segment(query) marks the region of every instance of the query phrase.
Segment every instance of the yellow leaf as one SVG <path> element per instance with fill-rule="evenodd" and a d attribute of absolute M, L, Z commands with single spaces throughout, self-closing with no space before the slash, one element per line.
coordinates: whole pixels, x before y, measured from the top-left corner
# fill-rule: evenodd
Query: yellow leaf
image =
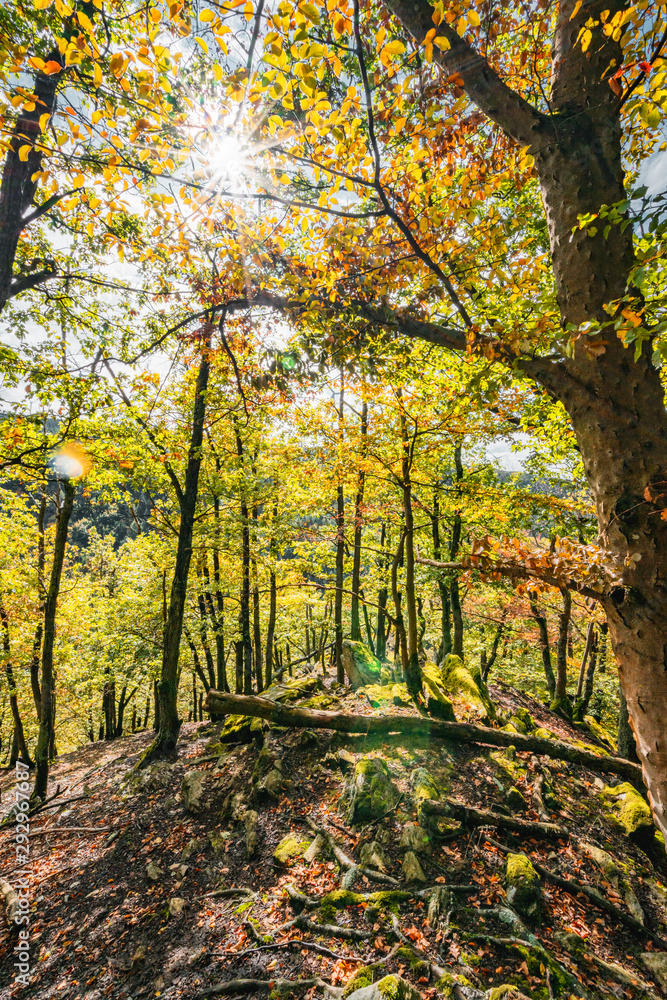
<path fill-rule="evenodd" d="M 299 4 L 299 9 L 311 23 L 318 25 L 320 24 L 320 13 L 313 3 L 305 2 Z"/>
<path fill-rule="evenodd" d="M 206 42 L 200 37 L 196 36 L 195 40 L 204 52 L 206 54 L 208 54 L 208 46 Z"/>
<path fill-rule="evenodd" d="M 214 21 L 215 15 L 213 11 L 209 9 L 205 9 L 199 13 L 199 20 L 204 23 L 208 23 Z"/>
<path fill-rule="evenodd" d="M 47 9 L 51 4 L 53 0 L 33 0 L 33 5 L 34 9 L 38 10 Z"/>
<path fill-rule="evenodd" d="M 448 51 L 451 47 L 448 39 L 444 36 L 436 36 L 433 40 L 434 44 L 436 44 L 441 51 Z"/>
<path fill-rule="evenodd" d="M 39 123 L 40 131 L 43 132 L 46 128 L 50 118 L 50 113 L 46 112 L 40 116 Z"/>
<path fill-rule="evenodd" d="M 81 173 L 77 174 L 72 183 L 73 188 L 76 189 L 83 187 L 85 180 L 85 176 Z"/>
<path fill-rule="evenodd" d="M 27 162 L 29 153 L 33 147 L 29 144 L 25 144 L 20 146 L 18 152 L 19 160 L 23 162 Z"/>
<path fill-rule="evenodd" d="M 162 17 L 161 13 L 157 8 L 153 8 L 150 13 L 151 20 L 156 24 L 160 23 Z"/>
<path fill-rule="evenodd" d="M 287 89 L 287 80 L 283 73 L 279 73 L 274 80 L 270 93 L 273 98 L 281 98 L 285 93 Z"/>
<path fill-rule="evenodd" d="M 103 77 L 101 68 L 97 62 L 94 67 L 93 80 L 95 87 L 99 87 L 102 83 Z"/>
<path fill-rule="evenodd" d="M 222 67 L 218 63 L 214 63 L 212 67 L 213 74 L 216 81 L 220 81 L 222 79 L 223 73 Z"/>
<path fill-rule="evenodd" d="M 77 10 L 77 18 L 81 26 L 90 34 L 94 34 L 94 28 L 92 23 L 85 13 Z"/>
<path fill-rule="evenodd" d="M 480 19 L 478 13 L 474 10 L 472 10 L 467 13 L 467 20 L 469 24 L 473 27 L 480 27 Z"/>
<path fill-rule="evenodd" d="M 37 57 L 31 57 L 29 61 L 32 66 L 37 70 L 42 70 L 45 64 L 41 58 Z"/>
<path fill-rule="evenodd" d="M 62 68 L 61 64 L 54 60 L 48 60 L 44 66 L 42 72 L 46 75 L 53 75 L 60 72 Z"/>
<path fill-rule="evenodd" d="M 392 55 L 396 55 L 401 54 L 405 52 L 405 47 L 403 43 L 398 40 L 393 40 L 384 47 L 383 52 L 388 53 Z"/>
<path fill-rule="evenodd" d="M 102 119 L 103 113 L 99 110 L 95 110 L 91 116 L 92 124 L 94 125 L 98 123 Z"/>

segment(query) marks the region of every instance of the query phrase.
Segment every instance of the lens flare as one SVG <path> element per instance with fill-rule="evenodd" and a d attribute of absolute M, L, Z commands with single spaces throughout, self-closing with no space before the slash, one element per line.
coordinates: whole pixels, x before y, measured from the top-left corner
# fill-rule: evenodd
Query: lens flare
<path fill-rule="evenodd" d="M 76 479 L 86 474 L 90 469 L 92 463 L 90 457 L 84 448 L 76 442 L 68 442 L 51 458 L 50 464 L 59 479 Z"/>

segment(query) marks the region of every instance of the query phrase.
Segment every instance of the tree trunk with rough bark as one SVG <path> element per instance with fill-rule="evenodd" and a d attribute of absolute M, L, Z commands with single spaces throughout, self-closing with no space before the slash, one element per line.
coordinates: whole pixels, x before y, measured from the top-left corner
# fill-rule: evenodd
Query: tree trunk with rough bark
<path fill-rule="evenodd" d="M 35 631 L 30 669 L 31 686 L 38 720 L 41 714 L 41 694 L 39 678 L 43 629 L 43 621 L 45 598 L 44 572 L 45 568 L 45 526 L 46 504 L 46 483 L 41 483 L 40 500 L 38 513 L 37 556 L 37 588 L 39 597 L 38 622 Z"/>
<path fill-rule="evenodd" d="M 458 577 L 454 576 L 450 582 L 449 591 L 453 628 L 452 653 L 462 659 L 464 654 L 463 647 L 463 620 Z M 460 511 L 456 510 L 453 520 L 450 547 L 450 561 L 455 561 L 460 549 L 462 529 L 462 520 Z M 456 483 L 458 490 L 463 477 L 463 469 L 461 453 L 462 449 L 460 443 L 455 446 L 454 454 Z"/>
<path fill-rule="evenodd" d="M 551 710 L 571 716 L 572 708 L 567 692 L 567 648 L 571 614 L 572 599 L 569 590 L 560 587 L 563 604 L 563 608 L 559 615 L 559 628 L 557 645 L 556 683 L 554 700 L 551 705 Z"/>
<path fill-rule="evenodd" d="M 417 701 L 421 700 L 422 681 L 419 660 L 417 602 L 415 588 L 414 565 L 414 522 L 412 506 L 412 483 L 411 479 L 412 449 L 407 424 L 407 417 L 402 402 L 402 393 L 400 388 L 397 392 L 400 408 L 400 419 L 402 454 L 401 481 L 404 523 L 405 579 L 405 593 L 408 625 L 407 632 L 407 659 L 404 665 L 405 679 L 409 694 Z"/>
<path fill-rule="evenodd" d="M 441 570 L 438 574 L 437 583 L 441 601 L 441 639 L 436 656 L 436 663 L 439 665 L 443 663 L 446 656 L 452 652 L 451 612 L 449 597 L 449 586 Z M 433 508 L 431 517 L 433 548 L 433 559 L 441 562 L 442 552 L 440 530 L 440 504 L 438 487 L 435 486 L 433 496 Z"/>
<path fill-rule="evenodd" d="M 249 510 L 246 491 L 244 446 L 238 422 L 235 417 L 234 422 L 237 454 L 241 475 L 240 498 L 242 537 L 242 574 L 239 613 L 239 631 L 240 635 L 243 688 L 244 694 L 252 694 L 252 646 L 250 616 L 250 529 Z M 238 647 L 237 643 L 237 686 L 238 684 Z"/>
<path fill-rule="evenodd" d="M 199 367 L 195 387 L 193 414 L 184 490 L 179 490 L 180 522 L 175 565 L 164 632 L 162 663 L 160 679 L 157 689 L 158 697 L 156 712 L 159 717 L 159 726 L 156 738 L 140 760 L 139 767 L 145 767 L 158 756 L 172 756 L 175 752 L 182 721 L 178 714 L 179 659 L 189 572 L 192 554 L 192 539 L 198 492 L 208 383 L 210 370 L 211 328 L 208 324 L 203 332 Z"/>
<path fill-rule="evenodd" d="M 39 734 L 35 755 L 36 771 L 32 799 L 45 800 L 48 782 L 50 752 L 53 741 L 54 709 L 54 648 L 56 632 L 56 615 L 70 519 L 73 507 L 75 492 L 75 483 L 68 480 L 63 485 L 63 501 L 58 514 L 56 529 L 52 567 L 45 605 L 42 656 L 41 685 L 41 710 Z"/>
<path fill-rule="evenodd" d="M 365 483 L 365 465 L 367 449 L 368 425 L 368 406 L 365 400 L 362 405 L 361 420 L 361 444 L 359 456 L 359 467 L 357 477 L 357 490 L 355 498 L 354 516 L 355 518 L 353 564 L 351 588 L 352 592 L 351 603 L 351 621 L 350 634 L 353 641 L 362 641 L 362 636 L 359 609 L 359 597 L 361 566 L 361 552 L 363 517 L 363 506 Z"/>
<path fill-rule="evenodd" d="M 627 348 L 611 327 L 602 335 L 582 335 L 572 341 L 572 351 L 555 358 L 518 354 L 500 344 L 496 356 L 539 383 L 566 408 L 572 422 L 597 513 L 600 543 L 608 555 L 609 584 L 600 598 L 604 606 L 654 817 L 660 830 L 667 835 L 667 684 L 665 680 L 667 620 L 667 521 L 660 515 L 667 507 L 667 412 L 659 370 L 652 364 L 652 343 Z M 620 99 L 609 85 L 609 77 L 624 63 L 620 41 L 605 33 L 599 15 L 604 8 L 612 16 L 626 8 L 619 0 L 563 0 L 555 14 L 552 44 L 552 76 L 548 110 L 539 110 L 504 83 L 483 56 L 469 45 L 445 19 L 437 28 L 449 41 L 449 50 L 432 49 L 446 76 L 460 75 L 462 89 L 488 119 L 534 156 L 546 217 L 558 303 L 563 325 L 608 322 L 605 304 L 624 298 L 635 262 L 632 225 L 598 226 L 595 231 L 577 226 L 581 216 L 596 215 L 601 207 L 627 203 L 621 149 Z M 398 16 L 419 45 L 433 26 L 433 8 L 427 0 L 384 0 L 387 7 Z M 459 331 L 392 315 L 390 320 L 406 333 L 461 350 L 466 349 L 466 338 Z M 592 38 L 585 52 L 578 42 L 588 21 Z M 483 336 L 472 347 L 483 347 Z"/>
<path fill-rule="evenodd" d="M 548 629 L 546 617 L 540 612 L 535 593 L 532 590 L 529 594 L 529 601 L 532 615 L 538 625 L 540 649 L 550 703 L 554 700 L 556 692 L 556 681 L 552 665 L 551 658 Z"/>
<path fill-rule="evenodd" d="M 345 673 L 342 656 L 343 644 L 343 626 L 342 619 L 345 533 L 344 494 L 342 481 L 339 481 L 336 492 L 336 546 L 334 618 L 336 675 L 337 683 L 345 684 Z M 340 397 L 338 415 L 338 427 L 339 449 L 342 453 L 344 430 L 344 376 L 341 370 Z M 342 475 L 342 469 L 339 469 L 339 475 Z M 338 460 L 343 460 L 340 454 Z"/>

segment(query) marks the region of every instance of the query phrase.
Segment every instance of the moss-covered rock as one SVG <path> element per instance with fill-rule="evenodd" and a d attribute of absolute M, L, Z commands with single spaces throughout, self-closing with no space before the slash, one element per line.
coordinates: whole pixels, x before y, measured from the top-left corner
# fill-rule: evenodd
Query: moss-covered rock
<path fill-rule="evenodd" d="M 393 688 L 387 685 L 375 684 L 371 684 L 357 689 L 357 693 L 365 695 L 368 699 L 372 707 L 380 707 L 384 705 L 388 705 L 393 703 Z"/>
<path fill-rule="evenodd" d="M 529 858 L 523 854 L 509 854 L 506 859 L 505 878 L 507 897 L 509 903 L 522 917 L 532 924 L 538 923 L 540 914 L 541 890 L 539 877 Z"/>
<path fill-rule="evenodd" d="M 479 714 L 483 721 L 489 721 L 496 718 L 496 710 L 489 696 L 487 687 L 482 678 L 478 667 L 468 668 L 459 657 L 451 654 L 445 660 L 441 670 L 442 683 L 448 693 L 464 700 Z"/>
<path fill-rule="evenodd" d="M 381 844 L 374 840 L 363 845 L 360 854 L 360 861 L 363 866 L 377 870 L 381 872 L 386 872 L 389 864 L 389 861 Z"/>
<path fill-rule="evenodd" d="M 649 806 L 636 789 L 628 781 L 615 786 L 605 786 L 600 793 L 604 806 L 608 809 L 611 816 L 620 826 L 627 837 L 636 842 L 647 843 L 654 839 L 654 828 L 652 816 Z"/>
<path fill-rule="evenodd" d="M 489 994 L 488 1000 L 527 1000 L 526 995 L 519 990 L 514 984 L 503 984 L 492 988 Z"/>
<path fill-rule="evenodd" d="M 617 749 L 616 745 L 616 741 L 612 735 L 591 715 L 586 715 L 583 720 L 586 725 L 592 734 L 602 743 L 606 750 L 615 755 Z"/>
<path fill-rule="evenodd" d="M 395 806 L 398 796 L 398 792 L 389 775 L 386 762 L 380 757 L 365 756 L 358 760 L 347 786 L 346 793 L 349 802 L 348 819 L 350 823 L 367 822 L 380 817 Z"/>
<path fill-rule="evenodd" d="M 369 985 L 356 989 L 351 993 L 344 993 L 350 1000 L 422 1000 L 422 995 L 407 981 L 396 975 L 389 975 Z"/>
<path fill-rule="evenodd" d="M 525 811 L 527 807 L 527 803 L 525 798 L 519 789 L 515 786 L 511 786 L 508 790 L 506 796 L 506 803 L 513 812 L 520 812 Z"/>
<path fill-rule="evenodd" d="M 374 656 L 368 647 L 362 643 L 346 639 L 343 643 L 342 659 L 344 668 L 353 690 L 369 685 L 382 684 L 382 662 Z"/>
<path fill-rule="evenodd" d="M 540 738 L 545 739 L 557 739 L 558 737 L 551 731 L 543 727 L 539 727 L 534 731 L 533 735 Z"/>
<path fill-rule="evenodd" d="M 446 721 L 456 721 L 452 702 L 445 689 L 439 669 L 434 663 L 426 662 L 422 667 L 422 687 L 428 713 L 434 717 Z"/>
<path fill-rule="evenodd" d="M 195 815 L 201 812 L 204 807 L 204 798 L 206 773 L 194 770 L 189 772 L 185 775 L 181 784 L 181 794 L 183 802 L 186 808 L 191 814 Z"/>
<path fill-rule="evenodd" d="M 279 843 L 276 847 L 273 853 L 273 857 L 274 863 L 280 866 L 287 866 L 292 861 L 302 856 L 309 846 L 309 840 L 301 841 L 293 834 L 287 834 Z"/>
<path fill-rule="evenodd" d="M 411 850 L 419 854 L 430 854 L 432 849 L 432 844 L 431 839 L 427 832 L 420 825 L 411 822 L 406 824 L 402 831 L 399 843 L 399 850 Z"/>
<path fill-rule="evenodd" d="M 394 705 L 402 707 L 408 706 L 411 702 L 410 696 L 405 683 L 396 683 L 392 685 L 392 700 Z"/>
<path fill-rule="evenodd" d="M 426 878 L 416 853 L 411 850 L 407 850 L 404 855 L 402 864 L 403 872 L 403 876 L 408 883 L 412 883 L 419 882 L 424 883 Z"/>

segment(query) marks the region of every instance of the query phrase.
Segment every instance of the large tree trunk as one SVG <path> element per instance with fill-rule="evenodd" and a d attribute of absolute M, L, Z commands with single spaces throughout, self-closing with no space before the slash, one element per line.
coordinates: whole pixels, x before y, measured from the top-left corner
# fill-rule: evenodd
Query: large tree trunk
<path fill-rule="evenodd" d="M 436 664 L 442 664 L 446 656 L 452 652 L 451 615 L 449 596 L 449 587 L 446 579 L 441 571 L 439 571 L 437 580 L 441 603 L 441 639 L 436 656 Z M 431 516 L 433 547 L 433 559 L 441 562 L 442 556 L 440 529 L 440 511 L 439 490 L 437 485 L 433 493 L 433 508 Z"/>
<path fill-rule="evenodd" d="M 274 646 L 277 605 L 277 592 L 275 566 L 277 555 L 277 541 L 276 536 L 278 512 L 277 503 L 274 502 L 272 516 L 272 530 L 269 547 L 270 565 L 269 582 L 269 615 L 267 627 L 265 677 L 267 688 L 271 685 L 273 678 Z"/>
<path fill-rule="evenodd" d="M 357 492 L 355 498 L 354 552 L 353 556 L 351 612 L 351 639 L 355 641 L 362 641 L 362 636 L 359 611 L 359 596 L 361 565 L 361 552 L 363 517 L 363 506 L 365 482 L 365 466 L 367 447 L 368 421 L 368 406 L 365 400 L 362 405 L 361 422 L 361 444 L 357 477 Z"/>
<path fill-rule="evenodd" d="M 49 756 L 53 741 L 54 709 L 54 673 L 53 666 L 56 629 L 56 614 L 67 540 L 69 523 L 73 506 L 75 491 L 75 483 L 68 480 L 63 485 L 64 496 L 57 520 L 51 575 L 45 603 L 41 682 L 41 710 L 39 734 L 35 755 L 36 761 L 35 782 L 32 795 L 33 801 L 45 799 L 47 790 L 49 769 Z"/>
<path fill-rule="evenodd" d="M 211 328 L 207 325 L 202 338 L 200 363 L 196 381 L 190 442 L 185 478 L 185 488 L 179 496 L 180 522 L 175 565 L 164 633 L 163 652 L 156 713 L 159 717 L 159 728 L 156 738 L 142 757 L 139 766 L 144 767 L 157 757 L 174 755 L 182 722 L 178 714 L 179 657 L 192 548 L 192 539 L 198 492 L 207 391 L 210 369 Z"/>
<path fill-rule="evenodd" d="M 388 561 L 388 555 L 385 544 L 386 540 L 386 526 L 383 522 L 381 527 L 380 544 L 381 553 L 377 559 L 377 563 L 380 575 L 380 585 L 378 593 L 377 623 L 376 634 L 376 655 L 382 662 L 386 656 L 386 643 L 387 633 L 385 624 L 386 616 L 387 593 L 386 576 Z"/>

